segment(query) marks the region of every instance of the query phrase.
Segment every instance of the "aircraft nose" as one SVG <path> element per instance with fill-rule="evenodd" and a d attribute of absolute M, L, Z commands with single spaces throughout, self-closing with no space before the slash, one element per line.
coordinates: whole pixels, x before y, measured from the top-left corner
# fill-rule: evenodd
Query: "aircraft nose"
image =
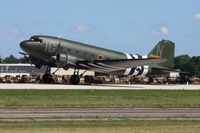
<path fill-rule="evenodd" d="M 28 53 L 31 51 L 33 51 L 35 46 L 34 46 L 33 42 L 32 42 L 28 40 L 24 40 L 26 41 L 22 41 L 20 44 L 21 49 Z"/>
<path fill-rule="evenodd" d="M 20 43 L 20 47 L 23 48 L 28 48 L 29 44 L 29 42 L 27 41 L 23 41 Z"/>

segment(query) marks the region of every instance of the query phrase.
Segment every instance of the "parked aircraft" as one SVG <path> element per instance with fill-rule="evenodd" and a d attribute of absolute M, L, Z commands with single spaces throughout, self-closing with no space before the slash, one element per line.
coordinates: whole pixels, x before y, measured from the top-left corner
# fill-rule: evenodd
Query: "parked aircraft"
<path fill-rule="evenodd" d="M 80 76 L 84 74 L 79 72 L 80 69 L 84 69 L 85 71 L 90 70 L 101 73 L 109 74 L 122 75 L 132 75 L 136 76 L 141 75 L 145 75 L 151 72 L 155 71 L 160 73 L 161 72 L 168 71 L 172 69 L 174 64 L 174 50 L 175 44 L 168 40 L 162 40 L 152 49 L 148 55 L 142 56 L 138 54 L 132 54 L 115 51 L 86 44 L 70 40 L 64 39 L 57 37 L 48 36 L 41 35 L 32 36 L 29 40 L 22 41 L 19 46 L 27 53 L 21 53 L 28 57 L 32 64 L 34 64 L 38 69 L 42 66 L 47 66 L 47 70 L 42 79 L 44 83 L 50 83 L 52 79 L 51 67 L 63 68 L 66 70 L 70 68 L 74 68 L 74 73 L 70 79 L 71 84 L 79 84 L 80 80 Z"/>

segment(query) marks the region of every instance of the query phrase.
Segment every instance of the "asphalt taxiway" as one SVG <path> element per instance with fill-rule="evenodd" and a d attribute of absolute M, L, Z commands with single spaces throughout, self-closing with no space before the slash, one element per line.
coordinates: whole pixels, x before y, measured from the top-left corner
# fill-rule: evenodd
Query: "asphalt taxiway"
<path fill-rule="evenodd" d="M 200 90 L 200 85 L 134 85 L 130 85 L 112 84 L 108 84 L 102 85 L 104 84 L 98 85 L 72 85 L 54 84 L 0 84 L 0 89 L 101 89 L 108 90 L 129 89 L 138 90 L 143 89 L 147 89 L 164 90 Z"/>
<path fill-rule="evenodd" d="M 43 109 L 0 109 L 0 120 L 3 121 L 16 121 L 33 120 L 37 121 L 50 120 L 101 120 L 128 119 L 132 119 L 157 120 L 173 119 L 176 120 L 200 120 L 200 108 L 169 108 L 164 109 L 160 108 L 49 108 Z"/>

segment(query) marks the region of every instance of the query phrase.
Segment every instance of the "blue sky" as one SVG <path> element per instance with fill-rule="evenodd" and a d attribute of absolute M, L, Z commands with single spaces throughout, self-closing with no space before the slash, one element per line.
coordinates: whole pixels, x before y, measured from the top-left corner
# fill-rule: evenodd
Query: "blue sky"
<path fill-rule="evenodd" d="M 176 43 L 176 55 L 187 54 L 191 56 L 200 56 L 200 1 L 194 0 L 134 0 L 0 0 L 0 54 L 2 58 L 12 54 L 18 57 L 21 57 L 17 52 L 22 51 L 19 47 L 19 41 L 30 38 L 30 36 L 37 34 L 42 34 L 56 36 L 61 36 L 65 38 L 90 44 L 119 51 L 144 55 L 150 51 L 159 40 L 168 39 Z"/>

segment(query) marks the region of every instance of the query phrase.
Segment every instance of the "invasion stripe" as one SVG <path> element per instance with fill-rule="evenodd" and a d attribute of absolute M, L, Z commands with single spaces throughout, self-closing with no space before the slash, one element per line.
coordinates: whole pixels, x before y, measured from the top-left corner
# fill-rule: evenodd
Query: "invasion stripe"
<path fill-rule="evenodd" d="M 123 53 L 126 55 L 127 59 L 132 59 L 131 55 L 127 53 Z"/>
<path fill-rule="evenodd" d="M 143 70 L 142 76 L 144 76 L 148 73 L 149 69 L 149 66 L 147 65 L 144 66 L 144 72 Z"/>
<path fill-rule="evenodd" d="M 139 68 L 137 67 L 132 75 L 137 76 L 139 72 L 137 69 Z"/>
<path fill-rule="evenodd" d="M 135 59 L 139 59 L 138 55 L 133 54 L 133 55 Z"/>
<path fill-rule="evenodd" d="M 143 71 L 144 71 L 144 67 L 142 65 L 141 68 L 138 74 L 138 75 L 142 75 Z"/>
<path fill-rule="evenodd" d="M 132 68 L 130 73 L 129 74 L 129 75 L 133 75 L 134 71 L 135 73 L 135 68 Z"/>
<path fill-rule="evenodd" d="M 136 54 L 138 57 L 138 59 L 142 59 L 142 56 L 138 54 Z"/>
<path fill-rule="evenodd" d="M 131 55 L 132 59 L 134 59 L 136 58 L 132 55 L 134 54 L 130 54 L 130 57 Z"/>
<path fill-rule="evenodd" d="M 127 68 L 124 74 L 122 75 L 129 75 L 131 71 L 132 68 Z"/>

